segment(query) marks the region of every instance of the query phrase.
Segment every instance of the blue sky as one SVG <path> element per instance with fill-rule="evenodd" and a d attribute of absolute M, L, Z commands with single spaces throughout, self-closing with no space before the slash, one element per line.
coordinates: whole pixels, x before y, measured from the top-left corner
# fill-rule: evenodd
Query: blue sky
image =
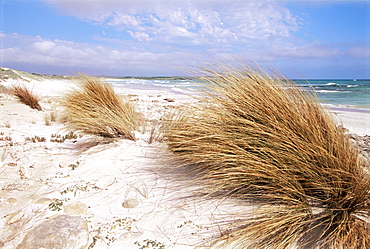
<path fill-rule="evenodd" d="M 8 67 L 29 72 L 72 75 L 81 72 L 93 75 L 132 76 L 187 75 L 181 68 L 198 65 L 205 61 L 220 60 L 231 61 L 236 58 L 257 63 L 275 68 L 291 78 L 370 78 L 370 1 L 312 1 L 288 0 L 284 1 L 208 0 L 185 1 L 179 0 L 130 0 L 1 0 L 0 58 L 2 67 Z"/>

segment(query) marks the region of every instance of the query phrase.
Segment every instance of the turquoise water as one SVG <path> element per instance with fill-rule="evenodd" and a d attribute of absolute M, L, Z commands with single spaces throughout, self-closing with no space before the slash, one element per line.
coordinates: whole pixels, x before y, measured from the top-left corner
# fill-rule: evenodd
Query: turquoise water
<path fill-rule="evenodd" d="M 360 80 L 327 79 L 323 80 L 292 80 L 305 90 L 314 90 L 318 95 L 322 103 L 332 105 L 344 107 L 361 108 L 370 109 L 370 80 Z M 172 92 L 181 94 L 185 92 L 189 92 L 195 90 L 199 87 L 195 79 L 153 79 L 150 78 L 146 79 L 116 79 L 108 81 L 116 87 L 122 86 L 140 89 L 148 89 L 169 90 Z"/>
<path fill-rule="evenodd" d="M 301 86 L 305 89 L 313 88 L 318 95 L 321 101 L 326 104 L 355 107 L 364 108 L 370 108 L 370 80 L 339 80 L 332 79 L 328 80 L 295 80 L 296 83 Z"/>

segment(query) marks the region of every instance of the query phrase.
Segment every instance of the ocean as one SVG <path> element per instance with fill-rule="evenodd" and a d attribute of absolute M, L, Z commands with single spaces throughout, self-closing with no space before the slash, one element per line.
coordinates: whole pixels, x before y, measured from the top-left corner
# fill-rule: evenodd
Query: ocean
<path fill-rule="evenodd" d="M 357 80 L 349 79 L 351 80 L 337 79 L 317 79 L 313 80 L 293 80 L 300 87 L 304 90 L 315 91 L 320 99 L 321 103 L 332 106 L 339 107 L 345 107 L 359 109 L 365 109 L 370 111 L 370 80 Z M 109 79 L 108 82 L 117 87 L 121 86 L 138 89 L 169 90 L 174 93 L 182 94 L 185 93 L 190 93 L 199 88 L 199 86 L 195 79 L 158 78 L 133 79 Z"/>
<path fill-rule="evenodd" d="M 329 80 L 293 80 L 300 86 L 306 89 L 312 88 L 316 92 L 319 97 L 321 102 L 325 104 L 333 105 L 342 107 L 363 108 L 370 109 L 370 80 L 355 80 L 331 79 Z"/>

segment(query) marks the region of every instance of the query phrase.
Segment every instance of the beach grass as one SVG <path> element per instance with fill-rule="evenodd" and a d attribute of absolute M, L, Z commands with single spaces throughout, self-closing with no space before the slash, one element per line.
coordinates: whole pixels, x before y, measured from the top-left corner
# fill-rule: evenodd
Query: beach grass
<path fill-rule="evenodd" d="M 205 90 L 202 106 L 192 108 L 178 116 L 165 132 L 165 140 L 171 153 L 170 158 L 172 164 L 182 175 L 191 179 L 190 185 L 196 184 L 205 195 L 211 198 L 232 198 L 244 202 L 247 207 L 253 205 L 257 210 L 248 218 L 233 222 L 233 228 L 225 232 L 215 242 L 235 248 L 331 248 L 370 248 L 370 235 L 367 220 L 370 210 L 369 201 L 370 179 L 365 167 L 364 161 L 358 159 L 359 153 L 343 130 L 338 127 L 329 112 L 322 107 L 314 94 L 300 90 L 294 83 L 275 73 L 269 74 L 257 66 L 253 67 L 243 64 L 237 67 L 220 64 L 210 68 L 201 69 Z"/>
<path fill-rule="evenodd" d="M 24 85 L 14 85 L 10 87 L 10 93 L 17 97 L 23 104 L 27 105 L 33 109 L 40 111 L 42 110 L 40 103 L 39 104 L 40 99 L 37 95 L 32 92 L 29 88 Z"/>
<path fill-rule="evenodd" d="M 65 125 L 67 130 L 80 132 L 80 133 L 112 138 L 117 137 L 121 137 L 132 140 L 135 140 L 134 132 L 139 125 L 141 115 L 135 109 L 133 104 L 121 96 L 117 95 L 109 84 L 104 84 L 97 78 L 90 77 L 85 75 L 81 75 L 78 85 L 78 89 L 71 91 L 63 97 L 61 102 L 64 109 Z"/>

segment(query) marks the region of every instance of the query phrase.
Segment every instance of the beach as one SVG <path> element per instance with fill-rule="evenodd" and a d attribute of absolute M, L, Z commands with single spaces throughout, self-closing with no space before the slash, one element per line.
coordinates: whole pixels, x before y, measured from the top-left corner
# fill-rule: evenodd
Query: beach
<path fill-rule="evenodd" d="M 206 247 L 211 243 L 211 239 L 222 232 L 217 225 L 218 217 L 234 220 L 240 208 L 230 200 L 218 201 L 207 201 L 185 198 L 189 193 L 156 171 L 162 155 L 166 153 L 166 145 L 156 141 L 149 143 L 150 131 L 144 128 L 136 133 L 137 141 L 118 139 L 107 141 L 103 138 L 69 133 L 60 121 L 61 108 L 58 102 L 63 94 L 75 87 L 75 82 L 70 79 L 54 79 L 36 80 L 32 79 L 28 82 L 21 82 L 14 78 L 0 83 L 5 86 L 21 83 L 32 89 L 41 99 L 42 112 L 35 110 L 21 103 L 13 96 L 0 92 L 0 111 L 1 115 L 0 132 L 0 248 L 27 248 L 30 244 L 25 237 L 34 232 L 34 228 L 61 216 L 82 217 L 83 223 L 79 229 L 78 245 L 87 245 L 91 248 L 144 248 L 149 245 L 153 248 L 195 248 L 198 244 Z M 171 112 L 174 106 L 199 101 L 184 93 L 166 88 L 138 88 L 115 86 L 115 90 L 118 94 L 128 97 L 145 118 L 153 121 L 158 120 L 166 113 Z M 349 134 L 359 137 L 370 136 L 370 110 L 330 106 L 330 111 L 338 124 L 343 126 Z"/>

